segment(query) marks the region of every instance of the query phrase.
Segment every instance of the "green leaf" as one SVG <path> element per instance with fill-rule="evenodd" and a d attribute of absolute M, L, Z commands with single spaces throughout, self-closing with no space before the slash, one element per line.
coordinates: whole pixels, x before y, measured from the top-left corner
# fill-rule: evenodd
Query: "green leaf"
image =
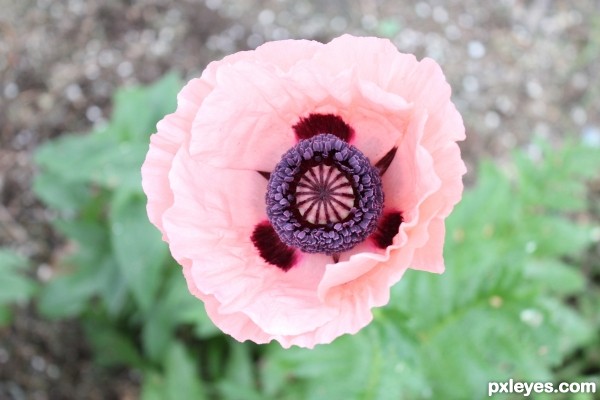
<path fill-rule="evenodd" d="M 164 302 L 159 300 L 163 306 L 162 311 L 171 315 L 171 319 L 178 325 L 188 324 L 193 326 L 196 337 L 203 339 L 211 338 L 223 334 L 209 318 L 205 310 L 204 303 L 190 293 L 185 279 L 178 264 L 172 263 L 174 265 L 168 265 L 171 270 L 171 276 L 165 296 Z"/>
<path fill-rule="evenodd" d="M 118 141 L 111 135 L 110 131 L 102 130 L 87 135 L 77 134 L 64 135 L 43 145 L 37 152 L 35 156 L 36 163 L 45 171 L 49 172 L 62 181 L 82 184 L 90 181 L 92 176 L 96 173 L 95 169 L 104 165 L 103 159 L 106 158 L 106 149 L 117 149 Z"/>
<path fill-rule="evenodd" d="M 174 400 L 183 399 L 193 399 L 200 400 L 206 398 L 197 366 L 190 354 L 186 353 L 186 348 L 178 342 L 174 342 L 166 356 L 165 365 L 165 384 L 166 398 Z"/>
<path fill-rule="evenodd" d="M 141 369 L 145 367 L 147 363 L 140 354 L 134 343 L 124 330 L 119 330 L 120 327 L 113 321 L 100 318 L 87 318 L 84 322 L 86 335 L 94 350 L 94 358 L 97 363 L 104 366 L 128 366 Z"/>
<path fill-rule="evenodd" d="M 111 233 L 111 244 L 118 264 L 121 270 L 122 275 L 133 294 L 134 298 L 142 310 L 148 310 L 156 297 L 161 281 L 161 277 L 164 271 L 162 267 L 168 254 L 166 244 L 162 242 L 160 233 L 149 223 L 145 208 L 146 200 L 144 196 L 126 192 L 117 192 L 111 204 L 111 211 L 109 216 Z"/>
<path fill-rule="evenodd" d="M 536 215 L 529 214 L 527 222 L 523 224 L 529 231 L 529 238 L 528 242 L 537 255 L 550 258 L 557 257 L 568 254 L 576 254 L 582 251 L 590 244 L 591 240 L 590 228 L 582 224 L 578 224 L 562 216 L 546 214 Z"/>
<path fill-rule="evenodd" d="M 32 280 L 19 274 L 6 272 L 0 267 L 0 274 L 3 274 L 0 278 L 0 304 L 6 304 L 13 303 L 24 304 L 31 298 L 36 291 L 36 286 Z"/>
<path fill-rule="evenodd" d="M 113 189 L 123 189 L 141 192 L 141 167 L 148 150 L 148 143 L 134 143 L 124 142 L 104 149 L 101 153 L 97 154 L 92 174 L 90 176 L 90 181 L 103 187 Z"/>
<path fill-rule="evenodd" d="M 127 303 L 129 292 L 129 288 L 124 278 L 121 270 L 112 253 L 106 259 L 102 266 L 103 274 L 98 277 L 98 293 L 101 297 L 106 310 L 111 316 L 116 317 L 120 315 Z"/>
<path fill-rule="evenodd" d="M 140 169 L 148 149 L 148 143 L 130 142 L 120 142 L 110 127 L 87 135 L 65 135 L 56 140 L 43 145 L 36 155 L 36 160 L 44 172 L 37 179 L 35 185 L 36 193 L 50 205 L 62 209 L 66 207 L 60 203 L 60 199 L 71 207 L 81 205 L 88 196 L 89 188 L 84 184 L 96 184 L 105 188 L 112 189 L 122 188 L 141 192 L 141 176 Z M 57 188 L 64 189 L 66 193 L 61 193 Z"/>
<path fill-rule="evenodd" d="M 264 399 L 264 395 L 260 393 L 256 385 L 256 377 L 257 379 L 256 366 L 253 357 L 252 350 L 257 346 L 246 343 L 233 343 L 230 347 L 230 353 L 223 379 L 219 381 L 217 387 L 221 396 L 225 399 L 237 399 L 260 400 Z"/>
<path fill-rule="evenodd" d="M 586 283 L 585 278 L 580 270 L 559 260 L 553 259 L 546 259 L 544 260 L 534 260 L 528 263 L 525 270 L 525 276 L 530 280 L 535 281 L 549 293 L 561 296 L 574 295 L 582 292 L 585 288 Z"/>
<path fill-rule="evenodd" d="M 68 264 L 77 266 L 77 268 L 90 268 L 97 269 L 98 265 L 103 262 L 109 250 L 109 239 L 106 225 L 94 219 L 81 218 L 79 219 L 61 219 L 54 221 L 55 228 L 68 238 L 77 243 L 77 251 L 71 255 L 64 262 Z"/>
<path fill-rule="evenodd" d="M 158 373 L 154 371 L 148 371 L 144 373 L 143 380 L 143 384 L 141 390 L 140 398 L 143 400 L 167 400 L 164 396 L 164 391 L 163 380 L 162 376 Z"/>
<path fill-rule="evenodd" d="M 0 327 L 5 326 L 11 323 L 13 316 L 13 315 L 9 307 L 4 306 L 0 305 Z"/>
<path fill-rule="evenodd" d="M 157 121 L 175 110 L 177 94 L 181 88 L 181 82 L 177 75 L 170 73 L 149 87 L 137 87 L 122 89 L 117 92 L 114 98 L 114 109 L 111 121 L 111 128 L 115 130 L 115 134 L 122 141 L 138 141 L 147 145 L 150 134 L 155 132 Z"/>
<path fill-rule="evenodd" d="M 326 345 L 320 345 L 311 350 L 296 348 L 285 350 L 276 345 L 270 346 L 265 358 L 261 363 L 261 385 L 266 396 L 275 399 L 341 399 L 398 400 L 430 397 L 431 393 L 423 374 L 423 366 L 419 364 L 416 337 L 404 326 L 405 318 L 394 311 L 387 309 L 379 311 L 377 321 L 355 335 L 345 335 Z"/>
<path fill-rule="evenodd" d="M 142 340 L 145 351 L 151 359 L 157 361 L 161 360 L 173 339 L 173 335 L 176 327 L 184 325 L 193 325 L 199 337 L 204 338 L 214 336 L 219 332 L 206 315 L 203 303 L 191 294 L 188 289 L 179 265 L 169 265 L 169 272 L 164 290 L 148 312 L 142 332 Z"/>
<path fill-rule="evenodd" d="M 43 289 L 37 304 L 39 312 L 48 318 L 54 319 L 59 318 L 72 317 L 80 314 L 88 305 L 88 301 L 97 293 L 99 286 L 97 279 L 101 274 L 101 270 L 94 268 L 81 269 L 74 273 L 68 274 L 52 279 Z"/>
<path fill-rule="evenodd" d="M 13 272 L 25 269 L 28 265 L 28 261 L 24 258 L 13 251 L 8 249 L 0 248 L 0 268 L 2 268 L 2 271 L 9 271 Z"/>
<path fill-rule="evenodd" d="M 48 207 L 65 212 L 74 212 L 78 209 L 86 204 L 90 199 L 92 195 L 90 189 L 76 181 L 71 181 L 65 180 L 62 176 L 55 172 L 46 170 L 40 173 L 34 178 L 33 189 L 35 193 Z"/>
<path fill-rule="evenodd" d="M 174 341 L 170 347 L 166 355 L 163 374 L 159 374 L 154 371 L 147 371 L 144 375 L 144 382 L 141 396 L 143 400 L 173 400 L 188 399 L 201 400 L 207 398 L 197 367 L 192 357 L 186 352 L 186 348 L 180 342 Z"/>
<path fill-rule="evenodd" d="M 549 143 L 538 139 L 533 144 L 539 151 L 539 161 L 520 153 L 515 154 L 515 163 L 518 168 L 518 180 L 523 197 L 524 203 L 550 210 L 565 212 L 582 210 L 586 207 L 585 196 L 585 180 L 594 176 L 600 168 L 600 149 L 589 147 L 579 144 L 568 142 L 556 150 L 552 149 Z"/>
<path fill-rule="evenodd" d="M 28 261 L 13 252 L 8 250 L 0 249 L 0 305 L 13 303 L 22 304 L 26 303 L 37 291 L 37 286 L 32 279 L 28 278 L 25 274 L 25 270 L 28 266 Z"/>
<path fill-rule="evenodd" d="M 110 250 L 110 244 L 106 224 L 96 221 L 97 217 L 93 215 L 89 218 L 57 220 L 54 225 L 59 231 L 77 243 L 77 251 L 62 260 L 62 266 L 64 270 L 61 275 L 51 280 L 43 289 L 38 307 L 43 314 L 51 318 L 58 318 L 74 316 L 79 314 L 88 306 L 88 302 L 95 296 L 99 294 L 104 294 L 105 302 L 111 311 L 116 313 L 124 301 L 123 279 L 118 275 L 118 271 L 114 257 Z M 93 214 L 99 212 L 92 204 L 91 209 Z"/>

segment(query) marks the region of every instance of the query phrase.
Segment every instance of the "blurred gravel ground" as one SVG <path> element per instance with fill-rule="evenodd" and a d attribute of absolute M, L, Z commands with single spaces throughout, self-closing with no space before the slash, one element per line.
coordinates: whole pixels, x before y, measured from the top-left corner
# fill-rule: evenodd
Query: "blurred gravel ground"
<path fill-rule="evenodd" d="M 111 92 L 123 85 L 151 82 L 172 68 L 188 78 L 198 75 L 208 62 L 238 50 L 253 48 L 267 40 L 305 38 L 326 41 L 342 33 L 387 36 L 403 51 L 433 58 L 441 64 L 453 88 L 453 98 L 465 120 L 468 138 L 461 147 L 470 168 L 482 157 L 495 157 L 500 163 L 511 149 L 523 145 L 534 158 L 538 149 L 530 142 L 536 135 L 558 143 L 567 137 L 577 137 L 600 146 L 600 41 L 600 1 L 501 0 L 496 2 L 464 1 L 401 1 L 367 0 L 343 1 L 268 0 L 260 1 L 206 0 L 168 1 L 0 0 L 0 245 L 8 246 L 35 260 L 39 280 L 45 280 L 51 272 L 52 257 L 60 247 L 60 241 L 46 223 L 50 217 L 30 191 L 33 174 L 32 153 L 40 143 L 66 132 L 84 132 L 109 117 Z M 34 310 L 20 310 L 12 327 L 0 330 L 0 399 L 81 399 L 136 398 L 136 377 L 126 371 L 116 371 L 110 377 L 93 366 L 76 322 L 52 323 L 38 319 Z"/>

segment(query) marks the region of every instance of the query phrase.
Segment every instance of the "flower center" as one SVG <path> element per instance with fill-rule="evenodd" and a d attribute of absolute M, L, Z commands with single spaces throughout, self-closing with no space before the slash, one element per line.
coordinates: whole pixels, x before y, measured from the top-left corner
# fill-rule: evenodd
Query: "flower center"
<path fill-rule="evenodd" d="M 351 213 L 355 199 L 354 189 L 349 177 L 333 165 L 320 164 L 310 168 L 301 176 L 296 188 L 295 195 L 295 204 L 300 215 L 307 223 L 314 225 L 325 225 L 334 222 L 341 222 L 347 218 Z"/>
<path fill-rule="evenodd" d="M 383 194 L 379 172 L 359 150 L 332 134 L 320 134 L 302 141 L 285 153 L 270 176 L 266 197 L 267 213 L 275 231 L 283 243 L 309 253 L 333 254 L 348 250 L 366 239 L 375 229 L 383 207 Z"/>

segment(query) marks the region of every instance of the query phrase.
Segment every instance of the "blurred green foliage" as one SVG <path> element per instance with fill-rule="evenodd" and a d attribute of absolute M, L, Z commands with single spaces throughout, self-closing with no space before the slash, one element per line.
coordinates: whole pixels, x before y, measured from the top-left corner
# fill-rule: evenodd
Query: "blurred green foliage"
<path fill-rule="evenodd" d="M 28 302 L 35 294 L 38 288 L 34 280 L 27 276 L 28 261 L 24 258 L 12 251 L 0 248 L 0 327 L 10 324 L 12 320 L 12 313 L 11 306 L 18 304 L 22 305 Z"/>
<path fill-rule="evenodd" d="M 140 170 L 156 122 L 175 108 L 175 97 L 182 83 L 172 74 L 151 86 L 125 89 L 116 93 L 112 120 L 106 126 L 86 135 L 65 135 L 41 147 L 36 158 L 41 171 L 34 184 L 37 194 L 57 215 L 54 227 L 77 245 L 77 250 L 61 262 L 62 273 L 43 288 L 36 303 L 41 313 L 49 318 L 80 317 L 100 365 L 129 366 L 143 373 L 142 399 L 406 399 L 458 399 L 486 397 L 488 381 L 599 381 L 600 347 L 600 261 L 584 259 L 587 249 L 597 245 L 600 230 L 587 215 L 586 181 L 599 173 L 600 150 L 569 142 L 557 150 L 540 140 L 533 145 L 540 155 L 534 159 L 520 150 L 504 168 L 485 161 L 477 171 L 477 184 L 468 191 L 447 222 L 446 272 L 440 276 L 411 270 L 393 290 L 389 306 L 376 310 L 374 322 L 358 334 L 344 337 L 312 350 L 238 343 L 219 332 L 209 321 L 200 302 L 188 293 L 184 279 L 157 231 L 147 220 Z"/>

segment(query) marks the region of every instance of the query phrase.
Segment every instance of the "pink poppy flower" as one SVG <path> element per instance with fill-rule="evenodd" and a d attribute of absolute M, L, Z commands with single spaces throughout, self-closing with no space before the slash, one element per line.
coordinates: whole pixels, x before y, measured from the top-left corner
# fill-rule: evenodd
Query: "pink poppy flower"
<path fill-rule="evenodd" d="M 371 309 L 388 303 L 391 288 L 408 268 L 443 273 L 444 220 L 461 197 L 465 170 L 456 141 L 464 139 L 463 120 L 450 100 L 451 91 L 438 64 L 428 58 L 418 62 L 414 56 L 401 53 L 386 39 L 343 36 L 325 44 L 301 39 L 266 43 L 253 51 L 240 52 L 208 65 L 200 78 L 191 80 L 179 94 L 177 110 L 158 123 L 142 172 L 150 221 L 161 231 L 175 259 L 181 264 L 190 291 L 205 303 L 207 313 L 217 326 L 238 340 L 262 343 L 277 339 L 285 348 L 294 345 L 308 347 L 328 342 L 345 333 L 354 333 L 372 321 Z"/>

